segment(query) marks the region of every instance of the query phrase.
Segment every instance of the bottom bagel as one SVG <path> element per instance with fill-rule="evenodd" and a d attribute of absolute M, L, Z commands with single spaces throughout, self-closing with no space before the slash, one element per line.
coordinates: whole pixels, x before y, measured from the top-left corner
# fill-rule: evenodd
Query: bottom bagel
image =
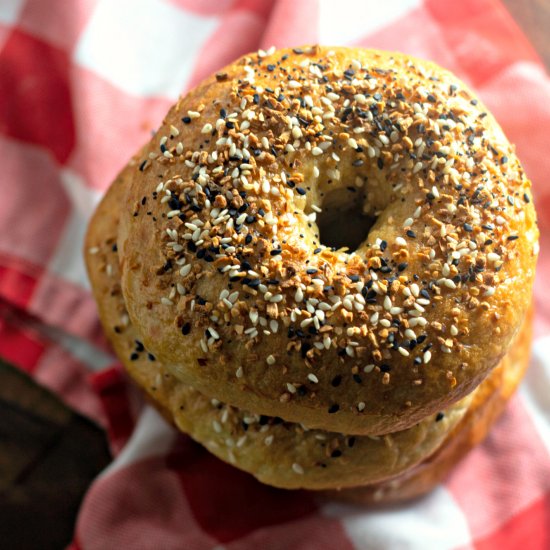
<path fill-rule="evenodd" d="M 166 418 L 203 445 L 218 457 L 250 473 L 265 483 L 279 487 L 325 490 L 327 495 L 356 502 L 390 501 L 416 496 L 432 488 L 467 451 L 484 436 L 518 382 L 526 362 L 530 334 L 527 320 L 518 342 L 484 383 L 473 394 L 439 414 L 425 419 L 407 430 L 382 436 L 355 436 L 308 429 L 301 425 L 286 422 L 279 418 L 260 416 L 231 407 L 217 399 L 206 396 L 178 381 L 144 347 L 127 314 L 119 280 L 117 247 L 118 207 L 124 200 L 125 187 L 132 166 L 130 164 L 115 181 L 99 206 L 91 222 L 86 239 L 86 263 L 104 329 L 129 374 Z"/>

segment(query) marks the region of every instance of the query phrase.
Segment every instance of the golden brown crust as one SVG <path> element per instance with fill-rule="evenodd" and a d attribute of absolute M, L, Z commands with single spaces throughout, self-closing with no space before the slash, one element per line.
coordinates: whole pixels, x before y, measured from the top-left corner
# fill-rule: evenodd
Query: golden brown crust
<path fill-rule="evenodd" d="M 536 257 L 537 234 L 529 184 L 511 147 L 496 122 L 462 82 L 436 65 L 398 54 L 351 48 L 310 48 L 247 56 L 229 66 L 178 101 L 132 172 L 132 186 L 122 205 L 119 237 L 123 292 L 130 316 L 146 345 L 186 384 L 232 405 L 316 428 L 356 434 L 381 434 L 403 429 L 450 405 L 473 390 L 505 354 L 522 321 L 530 297 Z M 334 200 L 347 206 L 357 200 L 377 221 L 356 253 L 336 252 L 320 243 L 314 216 Z"/>
<path fill-rule="evenodd" d="M 119 282 L 118 257 L 115 242 L 120 204 L 131 167 L 127 167 L 114 183 L 100 204 L 90 224 L 86 240 L 86 262 L 104 329 L 129 373 L 165 417 L 205 446 L 220 458 L 255 475 L 259 480 L 279 487 L 321 489 L 361 485 L 392 477 L 410 468 L 433 452 L 462 418 L 471 399 L 467 398 L 435 417 L 429 417 L 406 431 L 379 437 L 349 436 L 317 430 L 307 430 L 302 426 L 242 411 L 211 399 L 177 380 L 142 345 L 141 338 L 128 319 Z"/>
<path fill-rule="evenodd" d="M 529 362 L 532 328 L 533 307 L 531 308 L 512 347 L 500 364 L 479 387 L 466 414 L 435 453 L 425 460 L 396 478 L 369 486 L 337 491 L 325 491 L 322 496 L 331 499 L 336 499 L 357 504 L 388 504 L 413 499 L 428 493 L 447 477 L 451 471 L 464 456 L 484 439 L 505 408 L 506 404 L 521 380 Z"/>

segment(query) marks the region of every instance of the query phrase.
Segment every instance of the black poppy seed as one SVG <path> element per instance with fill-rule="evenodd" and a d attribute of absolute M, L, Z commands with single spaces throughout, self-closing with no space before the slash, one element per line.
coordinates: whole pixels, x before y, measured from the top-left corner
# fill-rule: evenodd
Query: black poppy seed
<path fill-rule="evenodd" d="M 411 230 L 407 230 L 406 233 L 407 236 L 411 238 L 416 238 L 416 236 L 415 232 Z"/>
<path fill-rule="evenodd" d="M 318 270 L 314 268 L 310 268 L 306 270 L 306 273 L 310 275 L 315 274 L 319 271 Z"/>
<path fill-rule="evenodd" d="M 139 359 L 139 354 L 134 352 L 130 356 L 130 360 L 133 361 L 137 361 L 135 360 Z"/>
<path fill-rule="evenodd" d="M 136 343 L 135 351 L 137 352 L 141 352 L 145 350 L 144 346 L 142 342 L 138 340 L 135 340 L 135 345 Z"/>
<path fill-rule="evenodd" d="M 358 374 L 354 374 L 353 377 L 354 382 L 358 383 L 358 384 L 362 383 L 362 379 Z"/>
<path fill-rule="evenodd" d="M 181 119 L 183 123 L 187 124 L 191 123 L 191 118 L 188 116 L 186 116 Z"/>
<path fill-rule="evenodd" d="M 156 361 L 156 357 L 151 353 L 148 353 L 147 358 L 148 356 L 148 360 L 152 362 Z"/>
<path fill-rule="evenodd" d="M 300 187 L 296 187 L 296 191 L 297 191 L 299 195 L 304 195 L 306 194 L 306 190 L 304 188 Z"/>
<path fill-rule="evenodd" d="M 336 449 L 334 450 L 333 450 L 331 454 L 331 458 L 337 458 L 342 456 L 342 452 L 340 450 Z"/>
<path fill-rule="evenodd" d="M 513 241 L 518 239 L 520 237 L 517 235 L 511 235 L 507 237 L 508 242 L 509 241 Z"/>
<path fill-rule="evenodd" d="M 437 422 L 441 421 L 444 417 L 445 416 L 443 412 L 438 412 L 436 416 L 436 422 Z"/>
<path fill-rule="evenodd" d="M 342 380 L 342 376 L 341 375 L 337 375 L 332 379 L 331 384 L 334 387 L 338 387 L 340 384 Z"/>
<path fill-rule="evenodd" d="M 468 223 L 464 223 L 463 226 L 464 230 L 468 232 L 472 232 L 473 231 L 473 227 L 472 225 Z"/>
<path fill-rule="evenodd" d="M 398 271 L 401 272 L 408 268 L 408 263 L 406 262 L 401 262 L 403 263 L 399 263 L 397 267 L 398 267 Z"/>
<path fill-rule="evenodd" d="M 142 162 L 139 167 L 139 170 L 143 172 L 147 162 L 147 160 L 146 160 L 142 161 Z"/>
<path fill-rule="evenodd" d="M 188 322 L 181 327 L 181 331 L 183 335 L 187 335 L 190 333 L 191 329 L 191 324 Z"/>
<path fill-rule="evenodd" d="M 329 414 L 333 414 L 339 411 L 339 407 L 340 408 L 338 404 L 333 404 L 328 408 L 328 412 Z"/>

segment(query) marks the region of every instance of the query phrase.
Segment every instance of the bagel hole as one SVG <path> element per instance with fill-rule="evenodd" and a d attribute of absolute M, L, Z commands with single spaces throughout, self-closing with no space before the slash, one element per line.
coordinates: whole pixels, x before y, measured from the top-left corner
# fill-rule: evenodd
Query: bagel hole
<path fill-rule="evenodd" d="M 370 230 L 376 221 L 376 217 L 363 213 L 364 195 L 355 192 L 351 197 L 345 190 L 340 189 L 332 192 L 324 197 L 322 205 L 322 210 L 317 217 L 317 223 L 319 231 L 319 240 L 322 245 L 335 249 L 346 249 L 350 253 L 355 251 L 367 237 Z"/>

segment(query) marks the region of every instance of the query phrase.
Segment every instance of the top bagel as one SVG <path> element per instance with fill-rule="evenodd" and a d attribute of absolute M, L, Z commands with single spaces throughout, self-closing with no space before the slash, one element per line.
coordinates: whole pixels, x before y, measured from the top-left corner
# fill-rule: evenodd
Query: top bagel
<path fill-rule="evenodd" d="M 467 395 L 501 359 L 521 324 L 530 298 L 538 245 L 535 214 L 528 181 L 511 146 L 495 120 L 462 82 L 436 65 L 403 55 L 356 48 L 313 47 L 263 52 L 241 58 L 201 84 L 174 105 L 135 168 L 121 216 L 118 240 L 123 292 L 129 314 L 145 344 L 181 380 L 208 395 L 238 407 L 315 428 L 352 434 L 380 434 L 405 429 Z M 370 230 L 357 218 L 357 210 L 370 220 Z M 329 246 L 349 243 L 351 248 Z"/>

